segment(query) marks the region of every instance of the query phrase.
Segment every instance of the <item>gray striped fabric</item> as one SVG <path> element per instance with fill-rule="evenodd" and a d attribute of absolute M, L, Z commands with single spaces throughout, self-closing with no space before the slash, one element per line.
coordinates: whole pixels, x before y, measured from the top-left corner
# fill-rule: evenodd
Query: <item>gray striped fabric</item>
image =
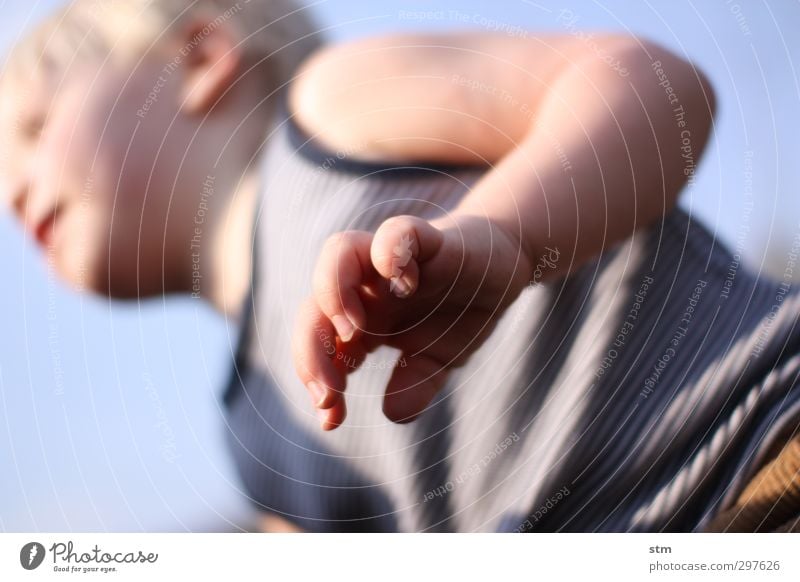
<path fill-rule="evenodd" d="M 800 421 L 800 332 L 797 328 L 800 295 L 793 287 L 753 277 L 693 217 L 678 209 L 657 225 L 626 240 L 569 277 L 527 288 L 502 318 L 489 339 L 453 377 L 428 410 L 411 425 L 394 425 L 382 416 L 382 392 L 399 354 L 387 348 L 373 353 L 347 384 L 348 418 L 342 427 L 327 434 L 320 430 L 306 390 L 294 374 L 290 350 L 292 326 L 300 301 L 310 293 L 311 275 L 322 244 L 330 234 L 347 229 L 375 229 L 385 218 L 402 213 L 431 218 L 454 206 L 486 169 L 473 167 L 387 167 L 353 162 L 344 153 L 327 155 L 288 119 L 279 126 L 263 154 L 263 196 L 257 222 L 253 293 L 249 319 L 243 331 L 234 373 L 225 397 L 229 423 L 227 436 L 246 494 L 259 509 L 276 512 L 310 531 L 686 531 L 701 529 L 714 513 L 733 501 L 772 444 Z"/>

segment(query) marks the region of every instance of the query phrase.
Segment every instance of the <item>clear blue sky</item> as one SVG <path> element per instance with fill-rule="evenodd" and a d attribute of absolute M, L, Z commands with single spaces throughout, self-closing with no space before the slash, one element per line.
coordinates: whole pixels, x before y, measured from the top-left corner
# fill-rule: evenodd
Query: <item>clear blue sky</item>
<path fill-rule="evenodd" d="M 40 258 L 5 213 L 0 218 L 0 465 L 0 531 L 65 530 L 133 531 L 218 529 L 242 520 L 247 513 L 233 470 L 222 445 L 223 424 L 218 398 L 237 332 L 196 302 L 176 300 L 120 305 L 70 294 L 49 276 Z M 685 192 L 682 200 L 733 246 L 740 245 L 751 265 L 761 265 L 768 247 L 779 262 L 800 225 L 800 199 L 794 191 L 800 180 L 800 96 L 794 55 L 800 55 L 800 5 L 796 2 L 718 2 L 587 0 L 485 2 L 472 0 L 408 2 L 325 0 L 318 3 L 320 17 L 337 39 L 390 30 L 463 26 L 456 15 L 475 21 L 476 28 L 491 20 L 532 29 L 564 30 L 563 7 L 578 17 L 577 28 L 623 30 L 648 36 L 691 58 L 710 74 L 721 103 L 715 134 L 693 187 Z M 25 26 L 62 2 L 0 0 L 0 45 L 6 47 Z M 740 239 L 745 215 L 744 163 L 747 150 L 753 151 L 753 209 L 746 238 Z M 443 11 L 440 18 L 424 21 L 399 17 L 401 10 Z"/>

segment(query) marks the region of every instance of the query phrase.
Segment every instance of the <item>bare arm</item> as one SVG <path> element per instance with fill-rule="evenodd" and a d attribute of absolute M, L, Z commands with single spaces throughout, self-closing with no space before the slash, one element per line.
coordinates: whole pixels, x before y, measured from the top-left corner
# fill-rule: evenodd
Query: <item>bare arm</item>
<path fill-rule="evenodd" d="M 490 35 L 461 34 L 444 36 L 406 36 L 367 40 L 328 50 L 311 61 L 292 90 L 292 106 L 302 126 L 332 149 L 356 153 L 358 157 L 413 161 L 484 162 L 492 166 L 449 216 L 431 221 L 408 216 L 390 217 L 374 232 L 348 231 L 332 236 L 321 251 L 314 274 L 314 290 L 299 314 L 292 345 L 298 377 L 309 389 L 326 431 L 340 425 L 346 413 L 343 392 L 348 371 L 339 369 L 320 345 L 318 329 L 328 333 L 356 362 L 383 342 L 402 351 L 409 365 L 395 368 L 387 385 L 382 409 L 394 422 L 408 422 L 422 412 L 445 383 L 451 369 L 464 363 L 490 332 L 501 314 L 537 274 L 535 266 L 541 256 L 561 258 L 542 275 L 562 274 L 670 210 L 709 134 L 713 105 L 710 90 L 691 65 L 656 46 L 621 37 L 597 37 L 591 44 L 572 36 L 515 39 Z M 411 247 L 409 261 L 396 273 L 392 254 L 403 241 Z"/>
<path fill-rule="evenodd" d="M 488 216 L 518 238 L 531 263 L 548 247 L 557 247 L 566 258 L 550 275 L 569 269 L 669 211 L 695 168 L 710 131 L 715 102 L 709 84 L 692 65 L 654 44 L 623 36 L 595 36 L 589 42 L 571 35 L 518 38 L 487 34 L 461 33 L 442 35 L 402 35 L 363 40 L 325 50 L 310 61 L 294 85 L 291 98 L 299 123 L 334 150 L 356 151 L 359 157 L 403 161 L 485 162 L 493 166 L 458 209 L 467 215 Z"/>

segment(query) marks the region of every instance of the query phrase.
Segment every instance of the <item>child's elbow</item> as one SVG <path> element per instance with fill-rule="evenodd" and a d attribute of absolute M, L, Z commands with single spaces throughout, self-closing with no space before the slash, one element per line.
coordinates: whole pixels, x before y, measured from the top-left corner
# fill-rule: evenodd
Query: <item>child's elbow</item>
<path fill-rule="evenodd" d="M 690 106 L 696 109 L 696 116 L 704 118 L 710 126 L 711 121 L 716 113 L 717 103 L 716 95 L 712 84 L 706 73 L 694 62 L 675 53 L 652 41 L 647 40 L 641 41 L 635 39 L 641 59 L 649 69 L 650 82 L 656 80 L 661 88 L 672 99 L 678 100 L 685 106 Z"/>
<path fill-rule="evenodd" d="M 632 36 L 616 37 L 613 47 L 614 56 L 625 70 L 627 79 L 648 110 L 648 114 L 659 114 L 668 115 L 671 121 L 690 131 L 702 150 L 710 134 L 717 109 L 717 98 L 712 84 L 706 73 L 695 63 L 652 41 Z"/>

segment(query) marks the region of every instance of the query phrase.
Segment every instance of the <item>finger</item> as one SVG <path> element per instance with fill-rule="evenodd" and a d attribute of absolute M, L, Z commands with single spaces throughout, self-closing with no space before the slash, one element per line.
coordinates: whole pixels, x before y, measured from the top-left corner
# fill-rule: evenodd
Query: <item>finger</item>
<path fill-rule="evenodd" d="M 480 347 L 496 326 L 496 321 L 491 311 L 475 309 L 460 313 L 439 309 L 412 326 L 402 323 L 407 329 L 398 329 L 387 337 L 385 342 L 388 346 L 399 349 L 405 353 L 413 355 L 425 353 L 434 358 L 448 368 L 460 367 L 465 364 L 471 355 Z"/>
<path fill-rule="evenodd" d="M 330 321 L 321 311 L 314 300 L 310 298 L 302 304 L 296 321 L 292 342 L 293 359 L 297 375 L 309 391 L 314 405 L 319 408 L 325 409 L 333 407 L 340 398 L 345 386 L 345 376 L 335 363 L 336 355 L 336 342 L 334 329 Z"/>
<path fill-rule="evenodd" d="M 362 339 L 345 343 L 337 338 L 337 352 L 334 362 L 337 367 L 344 376 L 348 375 L 358 369 L 363 363 L 368 353 L 366 348 Z M 363 338 L 368 336 L 361 336 Z"/>
<path fill-rule="evenodd" d="M 313 281 L 314 296 L 322 312 L 331 320 L 339 337 L 345 342 L 351 341 L 358 331 L 364 327 L 366 318 L 365 310 L 358 292 L 359 288 L 366 282 L 372 269 L 369 259 L 369 250 L 372 239 L 372 233 L 357 231 L 348 231 L 334 235 L 328 239 L 323 247 L 314 272 Z"/>
<path fill-rule="evenodd" d="M 409 297 L 419 286 L 419 263 L 424 263 L 437 253 L 442 244 L 444 234 L 425 220 L 412 216 L 403 215 L 391 218 L 383 222 L 375 234 L 370 251 L 372 265 L 380 275 L 390 281 L 390 289 L 397 297 Z"/>
<path fill-rule="evenodd" d="M 396 423 L 404 423 L 411 422 L 423 412 L 446 382 L 448 371 L 438 360 L 426 354 L 422 354 L 415 356 L 404 354 L 401 360 L 406 363 L 406 367 L 395 367 L 385 394 L 383 406 L 383 411 L 387 418 Z"/>
<path fill-rule="evenodd" d="M 339 398 L 331 408 L 327 409 L 318 409 L 317 414 L 322 430 L 327 431 L 333 430 L 339 426 L 344 422 L 346 415 L 346 406 L 344 398 Z"/>

